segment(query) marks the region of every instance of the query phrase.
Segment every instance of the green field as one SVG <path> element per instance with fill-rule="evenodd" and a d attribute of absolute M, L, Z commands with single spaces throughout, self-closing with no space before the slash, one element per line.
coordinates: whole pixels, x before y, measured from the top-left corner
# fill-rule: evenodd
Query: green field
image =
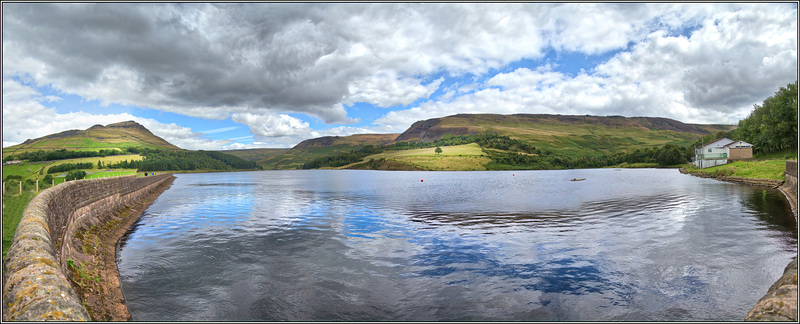
<path fill-rule="evenodd" d="M 50 187 L 51 183 L 45 184 L 41 180 L 46 174 L 47 168 L 58 164 L 69 163 L 92 162 L 94 166 L 92 169 L 82 169 L 87 172 L 86 179 L 137 174 L 136 170 L 128 169 L 118 169 L 108 172 L 106 168 L 96 169 L 97 162 L 102 160 L 104 164 L 115 163 L 124 160 L 142 160 L 140 155 L 122 155 L 118 156 L 97 157 L 61 160 L 50 162 L 22 163 L 2 166 L 3 179 L 9 175 L 19 175 L 23 177 L 21 195 L 19 189 L 20 182 L 14 181 L 4 182 L 6 189 L 3 199 L 2 219 L 3 225 L 3 257 L 5 257 L 18 224 L 27 205 L 36 194 L 36 184 L 28 184 L 25 180 L 30 179 L 34 181 L 39 181 L 39 192 Z M 53 174 L 54 185 L 65 183 L 64 173 Z"/>
<path fill-rule="evenodd" d="M 101 161 L 105 165 L 118 163 L 126 160 L 129 161 L 136 161 L 144 159 L 141 155 L 137 154 L 130 154 L 128 155 L 120 155 L 101 157 L 95 157 L 81 158 L 60 160 L 49 163 L 43 171 L 42 176 L 46 174 L 46 168 L 62 164 L 71 163 L 84 163 L 89 162 L 94 164 L 94 168 L 90 169 L 83 169 L 88 172 L 105 170 L 108 168 L 97 169 L 97 162 Z"/>
<path fill-rule="evenodd" d="M 134 169 L 121 169 L 123 170 L 106 171 L 102 171 L 89 174 L 84 178 L 86 179 L 103 178 L 110 177 L 123 176 L 136 175 L 138 172 Z"/>
<path fill-rule="evenodd" d="M 417 166 L 422 169 L 431 170 L 486 170 L 485 165 L 491 161 L 476 142 L 470 144 L 451 146 L 441 146 L 442 153 L 438 154 L 435 153 L 435 148 L 429 148 L 394 151 L 386 151 L 382 153 L 371 155 L 361 161 L 366 161 L 383 158 L 387 160 L 400 162 L 405 164 Z M 347 165 L 340 168 L 347 168 Z"/>
<path fill-rule="evenodd" d="M 785 172 L 786 160 L 779 159 L 773 160 L 738 161 L 727 164 L 703 169 L 696 168 L 694 165 L 689 165 L 684 168 L 688 171 L 699 171 L 708 174 L 762 179 L 785 180 Z"/>
<path fill-rule="evenodd" d="M 17 227 L 22 217 L 23 213 L 29 202 L 36 194 L 32 192 L 23 192 L 23 195 L 3 195 L 3 202 L 2 216 L 3 224 L 3 236 L 2 240 L 3 260 L 4 260 L 10 246 Z"/>

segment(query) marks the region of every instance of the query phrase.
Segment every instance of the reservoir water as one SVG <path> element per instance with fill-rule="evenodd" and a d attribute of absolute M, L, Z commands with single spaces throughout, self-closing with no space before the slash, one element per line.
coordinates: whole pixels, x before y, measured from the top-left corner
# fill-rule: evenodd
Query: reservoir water
<path fill-rule="evenodd" d="M 425 321 L 461 320 L 634 321 L 741 321 L 797 253 L 797 231 L 788 204 L 780 192 L 683 175 L 673 169 L 598 169 L 590 170 L 465 172 L 427 172 L 318 170 L 183 174 L 148 208 L 117 247 L 121 285 L 134 321 L 348 321 L 371 320 Z"/>

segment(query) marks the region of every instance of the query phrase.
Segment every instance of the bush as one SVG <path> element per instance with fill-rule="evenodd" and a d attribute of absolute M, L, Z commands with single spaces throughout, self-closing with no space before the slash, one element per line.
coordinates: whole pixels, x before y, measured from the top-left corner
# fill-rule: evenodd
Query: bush
<path fill-rule="evenodd" d="M 9 175 L 7 176 L 6 176 L 4 181 L 16 180 L 20 181 L 24 178 L 20 175 Z"/>
<path fill-rule="evenodd" d="M 66 181 L 77 180 L 85 178 L 86 174 L 86 172 L 81 170 L 72 170 L 74 171 L 69 171 L 66 176 Z"/>

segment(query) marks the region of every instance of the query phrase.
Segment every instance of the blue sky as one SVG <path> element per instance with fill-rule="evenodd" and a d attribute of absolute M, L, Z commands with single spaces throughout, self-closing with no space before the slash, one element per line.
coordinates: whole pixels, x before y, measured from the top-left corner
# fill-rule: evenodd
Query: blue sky
<path fill-rule="evenodd" d="M 3 147 L 67 129 L 84 129 L 94 125 L 134 120 L 181 148 L 210 150 L 268 147 L 290 147 L 308 138 L 365 133 L 400 133 L 415 121 L 461 113 L 546 113 L 667 117 L 689 123 L 733 124 L 748 115 L 754 105 L 797 78 L 797 7 L 795 3 L 746 4 L 556 3 L 472 4 L 446 3 L 376 3 L 372 4 L 288 3 L 212 4 L 205 3 L 93 4 L 3 3 Z"/>

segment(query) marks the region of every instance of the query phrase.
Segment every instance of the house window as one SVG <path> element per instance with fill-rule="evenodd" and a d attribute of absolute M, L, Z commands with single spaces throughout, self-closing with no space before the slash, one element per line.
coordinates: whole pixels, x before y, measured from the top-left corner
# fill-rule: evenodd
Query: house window
<path fill-rule="evenodd" d="M 712 151 L 712 149 L 708 149 L 708 153 L 711 153 Z"/>

